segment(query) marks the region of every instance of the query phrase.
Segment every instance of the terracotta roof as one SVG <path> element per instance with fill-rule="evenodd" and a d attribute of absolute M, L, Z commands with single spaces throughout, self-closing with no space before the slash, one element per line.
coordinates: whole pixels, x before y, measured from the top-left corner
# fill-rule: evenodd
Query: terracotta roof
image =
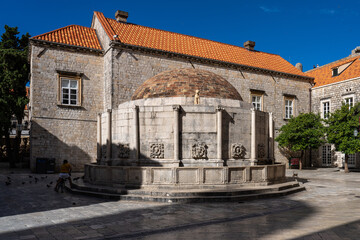
<path fill-rule="evenodd" d="M 172 97 L 194 97 L 196 90 L 199 90 L 200 97 L 209 97 L 227 99 L 243 100 L 238 92 L 227 80 L 216 74 L 205 70 L 181 68 L 182 69 L 176 69 L 163 72 L 145 81 L 134 93 L 131 100 L 151 98 Z"/>
<path fill-rule="evenodd" d="M 143 26 L 127 23 L 117 22 L 115 19 L 105 18 L 103 14 L 99 12 L 95 12 L 95 14 L 104 28 L 110 40 L 115 40 L 113 35 L 118 35 L 117 40 L 124 44 L 143 47 L 153 49 L 198 57 L 208 59 L 215 60 L 252 67 L 280 72 L 285 73 L 307 77 L 306 75 L 284 59 L 278 55 L 255 51 L 250 51 L 244 48 L 191 36 L 165 31 Z"/>
<path fill-rule="evenodd" d="M 95 49 L 102 50 L 102 48 L 96 34 L 95 29 L 90 28 L 76 25 L 71 25 L 66 27 L 65 27 L 46 33 L 33 37 L 31 38 L 33 39 L 59 43 L 69 45 Z"/>
<path fill-rule="evenodd" d="M 315 83 L 314 87 L 317 87 L 346 80 L 358 77 L 360 77 L 360 59 L 359 61 L 360 56 L 355 56 L 357 57 L 348 57 L 328 64 L 308 71 L 305 73 L 309 76 L 315 78 L 314 83 Z M 343 65 L 349 63 L 351 64 L 337 76 L 332 76 L 332 69 Z"/>

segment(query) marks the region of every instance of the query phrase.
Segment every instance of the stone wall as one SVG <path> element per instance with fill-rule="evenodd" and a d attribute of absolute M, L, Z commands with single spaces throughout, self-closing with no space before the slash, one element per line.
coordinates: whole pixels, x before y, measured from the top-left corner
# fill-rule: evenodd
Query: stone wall
<path fill-rule="evenodd" d="M 96 160 L 96 114 L 102 111 L 103 107 L 103 59 L 101 56 L 80 51 L 75 52 L 62 48 L 56 48 L 45 45 L 39 45 L 31 44 L 31 84 L 30 88 L 31 100 L 30 104 L 31 110 L 31 169 L 35 171 L 37 158 L 55 158 L 57 169 L 64 159 L 68 159 L 75 169 L 73 170 L 79 170 L 83 169 L 83 164 Z M 59 87 L 59 71 L 77 73 L 81 75 L 81 106 L 65 106 L 60 104 L 59 99 L 60 90 Z"/>
<path fill-rule="evenodd" d="M 356 79 L 342 81 L 340 82 L 322 86 L 313 88 L 311 93 L 312 97 L 312 111 L 315 113 L 319 113 L 323 118 L 322 102 L 326 101 L 330 101 L 330 112 L 334 112 L 341 107 L 345 97 L 354 97 L 354 104 L 359 101 L 360 97 L 360 78 L 354 78 Z M 344 160 L 344 156 L 339 152 L 335 151 L 335 147 L 332 145 L 332 162 L 331 166 L 343 167 Z M 324 166 L 322 163 L 322 146 L 317 150 L 312 151 L 312 159 L 313 165 L 319 167 Z M 360 168 L 360 154 L 357 154 L 356 159 L 356 163 L 355 168 Z"/>

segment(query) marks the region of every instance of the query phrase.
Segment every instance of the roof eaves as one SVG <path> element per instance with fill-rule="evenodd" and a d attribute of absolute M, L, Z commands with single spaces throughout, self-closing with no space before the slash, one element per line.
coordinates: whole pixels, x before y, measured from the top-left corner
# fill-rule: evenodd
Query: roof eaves
<path fill-rule="evenodd" d="M 246 65 L 238 64 L 236 63 L 223 61 L 209 58 L 205 58 L 197 56 L 184 54 L 173 52 L 166 51 L 158 49 L 128 44 L 122 43 L 118 41 L 112 41 L 112 44 L 116 45 L 120 45 L 121 47 L 146 50 L 149 51 L 154 51 L 169 54 L 183 57 L 187 58 L 191 58 L 203 60 L 235 66 L 246 69 L 250 69 L 263 72 L 273 73 L 281 75 L 291 76 L 297 78 L 309 80 L 314 80 L 314 78 L 306 75 L 300 75 L 273 70 Z"/>
<path fill-rule="evenodd" d="M 46 40 L 34 39 L 33 40 L 31 37 L 30 42 L 36 42 L 48 45 L 57 46 L 67 47 L 74 48 L 78 49 L 85 50 L 92 52 L 102 53 L 105 52 L 101 49 L 98 49 L 86 47 L 75 45 L 66 44 L 62 43 L 47 41 Z"/>

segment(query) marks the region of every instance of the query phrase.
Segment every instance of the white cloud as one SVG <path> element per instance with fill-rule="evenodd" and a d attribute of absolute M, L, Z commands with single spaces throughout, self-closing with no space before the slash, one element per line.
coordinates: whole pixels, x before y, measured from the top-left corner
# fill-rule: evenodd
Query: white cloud
<path fill-rule="evenodd" d="M 321 8 L 320 13 L 325 14 L 329 14 L 330 15 L 335 14 L 336 11 L 332 9 L 322 9 Z"/>
<path fill-rule="evenodd" d="M 272 13 L 279 12 L 281 11 L 277 8 L 269 8 L 265 6 L 260 6 L 260 9 L 264 11 L 265 12 Z"/>

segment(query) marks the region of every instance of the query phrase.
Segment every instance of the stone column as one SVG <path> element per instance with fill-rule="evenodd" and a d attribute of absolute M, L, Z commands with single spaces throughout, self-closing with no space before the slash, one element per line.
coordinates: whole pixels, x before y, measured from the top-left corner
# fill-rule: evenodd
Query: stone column
<path fill-rule="evenodd" d="M 108 163 L 111 159 L 111 155 L 112 135 L 112 111 L 113 110 L 109 109 L 107 111 L 107 135 L 106 142 L 107 146 L 106 155 L 106 161 L 108 161 Z"/>
<path fill-rule="evenodd" d="M 269 151 L 269 159 L 271 159 L 272 163 L 273 165 L 274 163 L 274 131 L 273 118 L 273 114 L 271 111 L 269 114 Z"/>
<path fill-rule="evenodd" d="M 102 128 L 101 121 L 101 114 L 100 112 L 97 116 L 97 162 L 99 163 L 101 159 L 102 155 L 101 157 L 102 141 L 102 131 L 101 126 Z"/>
<path fill-rule="evenodd" d="M 179 125 L 179 115 L 180 107 L 179 105 L 175 105 L 174 107 L 173 105 L 174 115 L 174 129 L 173 127 L 174 135 L 174 159 L 175 161 L 179 161 L 179 130 L 180 132 Z"/>
<path fill-rule="evenodd" d="M 139 121 L 139 117 L 138 115 L 139 111 L 139 107 L 137 106 L 133 106 L 133 145 L 135 153 L 135 160 L 138 164 L 139 156 Z"/>
<path fill-rule="evenodd" d="M 217 108 L 217 159 L 222 160 L 222 112 L 225 109 L 219 106 Z"/>
<path fill-rule="evenodd" d="M 256 112 L 254 108 L 251 108 L 251 165 L 255 165 L 257 163 L 256 154 L 256 119 Z"/>

